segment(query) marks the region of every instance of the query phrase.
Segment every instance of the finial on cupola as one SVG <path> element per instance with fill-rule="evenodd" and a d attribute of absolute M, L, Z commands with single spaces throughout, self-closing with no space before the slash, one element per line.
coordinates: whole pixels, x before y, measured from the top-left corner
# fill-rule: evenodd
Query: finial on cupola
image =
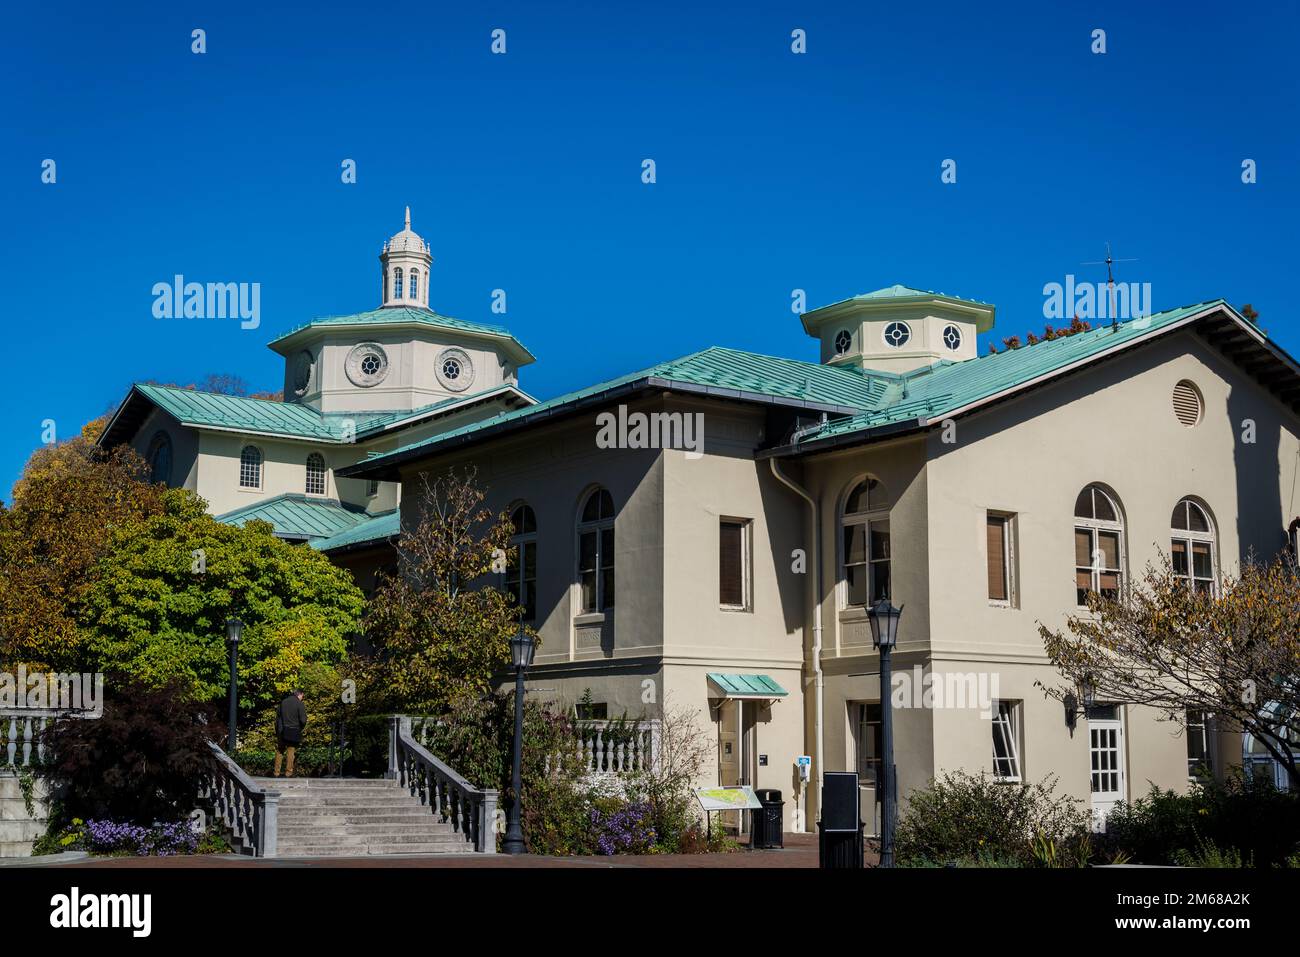
<path fill-rule="evenodd" d="M 405 228 L 409 230 L 411 221 L 409 204 L 405 208 Z"/>

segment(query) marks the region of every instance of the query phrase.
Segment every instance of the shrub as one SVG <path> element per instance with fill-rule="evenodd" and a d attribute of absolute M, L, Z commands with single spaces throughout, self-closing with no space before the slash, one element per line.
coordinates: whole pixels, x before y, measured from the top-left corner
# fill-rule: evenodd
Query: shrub
<path fill-rule="evenodd" d="M 1024 866 L 1084 866 L 1089 854 L 1089 816 L 1079 799 L 1055 795 L 1055 776 L 1034 784 L 1010 784 L 993 781 L 985 772 L 977 776 L 955 770 L 912 795 L 896 832 L 896 854 L 901 864 L 918 866 L 941 865 L 950 861 L 975 862 L 976 866 L 992 866 L 994 860 Z"/>
<path fill-rule="evenodd" d="M 220 834 L 211 829 L 201 833 L 194 831 L 189 821 L 177 821 L 146 826 L 110 820 L 87 820 L 75 818 L 64 828 L 50 833 L 36 842 L 33 851 L 34 856 L 77 850 L 108 856 L 172 856 L 182 854 L 225 853 L 230 846 Z"/>
<path fill-rule="evenodd" d="M 1300 853 L 1300 794 L 1278 791 L 1268 782 L 1253 782 L 1238 773 L 1221 782 L 1197 783 L 1186 795 L 1153 787 L 1147 796 L 1126 804 L 1117 805 L 1108 816 L 1104 844 L 1107 849 L 1127 854 L 1138 863 L 1172 865 L 1194 860 L 1229 859 L 1244 861 L 1247 866 L 1284 867 L 1289 856 Z M 1206 864 L 1202 866 L 1242 866 L 1223 864 Z"/>
<path fill-rule="evenodd" d="M 187 816 L 194 806 L 200 783 L 215 764 L 207 741 L 222 734 L 222 726 L 209 721 L 205 707 L 186 700 L 177 685 L 155 690 L 136 684 L 110 679 L 102 717 L 90 720 L 68 720 L 54 723 L 44 732 L 49 776 L 65 787 L 59 813 L 88 820 L 108 820 L 152 825 L 156 821 L 172 821 Z"/>
<path fill-rule="evenodd" d="M 651 852 L 657 843 L 649 805 L 643 802 L 624 802 L 618 799 L 604 799 L 596 801 L 589 811 L 590 835 L 598 854 L 613 855 L 619 853 L 642 854 Z"/>

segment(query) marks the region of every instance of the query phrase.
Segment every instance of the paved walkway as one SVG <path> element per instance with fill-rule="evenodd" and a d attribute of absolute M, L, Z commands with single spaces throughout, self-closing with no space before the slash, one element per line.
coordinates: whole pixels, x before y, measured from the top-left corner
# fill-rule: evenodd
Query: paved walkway
<path fill-rule="evenodd" d="M 816 835 L 786 834 L 784 849 L 750 851 L 747 847 L 734 853 L 686 855 L 621 855 L 610 857 L 561 857 L 460 854 L 427 856 L 415 855 L 395 855 L 348 858 L 286 858 L 261 860 L 231 855 L 184 856 L 161 858 L 103 858 L 71 862 L 64 866 L 92 868 L 322 868 L 338 867 L 391 868 L 817 868 L 818 859 Z M 875 855 L 868 851 L 868 866 L 875 864 Z"/>

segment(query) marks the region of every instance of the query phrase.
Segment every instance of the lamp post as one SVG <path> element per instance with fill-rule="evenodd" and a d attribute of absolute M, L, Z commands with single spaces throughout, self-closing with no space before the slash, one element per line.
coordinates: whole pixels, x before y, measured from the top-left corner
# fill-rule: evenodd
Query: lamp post
<path fill-rule="evenodd" d="M 524 719 L 524 675 L 533 662 L 538 640 L 521 629 L 510 641 L 512 658 L 516 673 L 515 708 L 515 719 L 512 764 L 512 800 L 503 850 L 507 854 L 523 854 L 525 849 L 521 823 L 521 786 L 522 742 Z"/>
<path fill-rule="evenodd" d="M 226 635 L 229 647 L 229 670 L 230 674 L 229 693 L 228 739 L 227 752 L 233 756 L 236 749 L 237 711 L 237 650 L 243 627 L 243 622 L 237 618 L 231 618 L 226 621 Z"/>
<path fill-rule="evenodd" d="M 881 728 L 882 742 L 880 785 L 882 792 L 882 811 L 880 867 L 894 868 L 894 838 L 895 834 L 897 793 L 893 753 L 891 653 L 896 643 L 898 622 L 903 608 L 895 608 L 885 597 L 872 605 L 868 613 L 874 647 L 878 650 L 880 661 Z"/>

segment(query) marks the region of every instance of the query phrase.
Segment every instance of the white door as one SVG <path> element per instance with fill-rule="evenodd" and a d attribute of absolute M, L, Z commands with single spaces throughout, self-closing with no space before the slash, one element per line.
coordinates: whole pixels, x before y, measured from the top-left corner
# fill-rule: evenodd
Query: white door
<path fill-rule="evenodd" d="M 1115 804 L 1126 799 L 1124 767 L 1124 737 L 1122 721 L 1090 719 L 1088 723 L 1090 740 L 1091 802 L 1094 831 L 1104 831 L 1106 818 Z"/>

